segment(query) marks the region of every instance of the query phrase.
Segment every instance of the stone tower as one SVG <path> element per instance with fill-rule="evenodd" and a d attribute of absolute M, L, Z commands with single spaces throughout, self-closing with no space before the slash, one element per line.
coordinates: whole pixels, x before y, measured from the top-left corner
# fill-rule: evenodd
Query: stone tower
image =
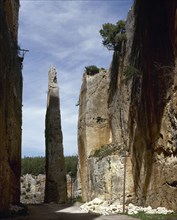
<path fill-rule="evenodd" d="M 59 90 L 57 82 L 57 73 L 55 68 L 51 67 L 49 71 L 48 80 L 48 98 L 47 102 L 46 123 L 45 135 L 46 147 L 46 178 L 45 201 L 47 203 L 51 202 L 58 203 L 62 203 L 66 202 L 67 195 L 66 188 L 66 174 L 64 164 L 63 146 L 61 125 L 60 108 Z"/>

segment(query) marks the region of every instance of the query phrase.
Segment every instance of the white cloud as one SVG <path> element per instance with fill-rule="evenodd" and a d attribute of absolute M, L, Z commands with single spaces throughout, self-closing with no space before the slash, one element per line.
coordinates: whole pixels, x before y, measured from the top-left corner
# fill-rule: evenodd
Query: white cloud
<path fill-rule="evenodd" d="M 74 106 L 78 102 L 80 88 L 82 81 L 82 76 L 85 66 L 94 64 L 101 67 L 109 67 L 111 60 L 111 53 L 104 48 L 101 43 L 102 40 L 99 34 L 99 29 L 101 29 L 103 23 L 110 22 L 115 22 L 119 19 L 125 17 L 132 0 L 116 1 L 38 1 L 29 1 L 21 0 L 19 38 L 19 43 L 21 47 L 31 51 L 25 55 L 23 74 L 24 75 L 23 110 L 23 155 L 39 155 L 44 154 L 45 141 L 44 138 L 45 113 L 47 98 L 48 71 L 51 65 L 55 65 L 58 70 L 58 78 L 60 90 L 62 125 L 64 141 L 64 150 L 66 155 L 77 153 L 77 120 L 78 108 Z"/>

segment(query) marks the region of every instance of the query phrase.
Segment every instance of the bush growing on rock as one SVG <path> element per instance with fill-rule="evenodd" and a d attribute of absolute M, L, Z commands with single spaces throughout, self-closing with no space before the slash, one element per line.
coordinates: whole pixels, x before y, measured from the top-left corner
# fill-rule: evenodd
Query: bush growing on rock
<path fill-rule="evenodd" d="M 129 66 L 126 66 L 124 71 L 125 79 L 125 83 L 126 83 L 135 76 L 135 77 L 139 75 L 140 75 L 140 71 L 138 69 L 131 65 L 127 65 Z"/>
<path fill-rule="evenodd" d="M 90 66 L 85 67 L 86 74 L 89 75 L 94 75 L 98 73 L 99 73 L 99 68 L 98 67 L 94 65 L 90 65 Z"/>

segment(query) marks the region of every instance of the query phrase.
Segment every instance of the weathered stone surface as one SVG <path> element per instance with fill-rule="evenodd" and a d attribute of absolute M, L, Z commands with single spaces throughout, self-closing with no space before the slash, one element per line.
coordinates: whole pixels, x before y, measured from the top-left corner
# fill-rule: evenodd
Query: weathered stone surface
<path fill-rule="evenodd" d="M 46 181 L 45 175 L 39 174 L 41 175 L 35 176 L 30 174 L 26 174 L 21 177 L 21 197 L 20 199 L 21 203 L 26 204 L 39 204 L 44 202 L 44 198 L 45 184 L 45 179 Z"/>
<path fill-rule="evenodd" d="M 68 173 L 66 177 L 67 179 L 67 198 L 71 201 L 76 197 L 78 196 L 74 195 L 74 182 L 75 178 L 71 177 Z"/>
<path fill-rule="evenodd" d="M 132 61 L 140 71 L 142 77 L 138 78 L 134 77 L 131 92 L 129 119 L 130 149 L 132 159 L 135 190 L 137 201 L 139 205 L 152 205 L 152 207 L 164 206 L 170 209 L 176 210 L 177 187 L 176 186 L 177 174 L 176 170 L 177 152 L 176 113 L 177 109 L 176 104 L 176 88 L 175 59 L 176 61 L 175 52 L 175 24 L 176 20 L 175 15 L 177 6 L 175 1 L 170 1 L 162 0 L 160 8 L 157 2 L 135 1 L 136 22 L 135 33 L 133 40 Z"/>
<path fill-rule="evenodd" d="M 114 55 L 111 74 L 111 79 L 116 79 L 116 83 L 111 80 L 110 85 L 113 90 L 109 104 L 111 121 L 112 137 L 113 142 L 124 143 L 125 148 L 129 151 L 132 164 L 134 187 L 136 197 L 131 200 L 140 205 L 151 205 L 155 208 L 159 206 L 164 206 L 170 209 L 176 210 L 176 195 L 177 191 L 176 182 L 177 177 L 176 174 L 176 143 L 177 139 L 176 132 L 176 68 L 175 64 L 176 60 L 175 20 L 176 5 L 175 1 L 169 2 L 165 0 L 162 1 L 163 7 L 159 8 L 158 2 L 135 1 L 135 26 L 134 35 L 130 34 L 131 26 L 131 22 L 127 22 L 127 37 L 128 39 L 127 46 L 132 45 L 132 47 L 127 48 L 122 69 L 120 58 Z M 134 76 L 126 83 L 122 79 L 126 79 L 124 71 L 128 65 L 138 69 L 139 74 Z M 113 82 L 116 86 L 112 86 Z M 169 27 L 167 32 L 166 27 Z M 118 69 L 117 74 L 115 69 Z M 131 11 L 129 15 L 131 18 Z"/>
<path fill-rule="evenodd" d="M 158 2 L 155 3 L 143 1 L 139 2 L 135 1 L 135 11 L 136 15 L 134 36 L 130 35 L 131 25 L 130 21 L 127 24 L 127 46 L 132 45 L 132 47 L 127 48 L 125 56 L 123 59 L 123 68 L 121 65 L 122 59 L 114 54 L 112 65 L 111 76 L 110 88 L 112 89 L 109 107 L 113 142 L 123 143 L 125 147 L 130 153 L 132 164 L 134 187 L 136 197 L 131 200 L 140 205 L 152 205 L 153 207 L 164 206 L 170 209 L 176 210 L 176 195 L 177 191 L 176 182 L 177 177 L 176 174 L 176 117 L 176 68 L 174 65 L 176 61 L 175 32 L 175 17 L 176 5 L 175 1 L 168 2 L 163 0 L 163 8 L 158 8 Z M 124 73 L 126 66 L 132 66 L 138 70 L 139 74 L 134 76 L 125 84 L 126 77 Z M 151 13 L 152 19 L 148 18 Z M 167 32 L 165 27 L 169 27 Z M 145 9 L 146 13 L 142 13 Z"/>
<path fill-rule="evenodd" d="M 57 73 L 55 68 L 53 66 L 49 71 L 48 97 L 46 117 L 46 128 L 45 132 L 46 144 L 46 179 L 45 198 L 45 202 L 52 202 L 61 203 L 66 202 L 67 195 L 66 186 L 66 174 L 64 164 L 63 145 L 61 125 L 60 106 L 59 94 L 59 90 L 57 82 Z"/>
<path fill-rule="evenodd" d="M 110 127 L 108 109 L 108 91 L 109 79 L 107 71 L 101 71 L 100 73 L 90 76 L 84 73 L 80 97 L 79 100 L 80 106 L 79 111 L 78 134 L 79 161 L 79 168 L 81 183 L 82 193 L 82 197 L 84 201 L 90 200 L 90 193 L 88 190 L 89 185 L 88 178 L 89 170 L 88 164 L 88 160 L 89 156 L 95 152 L 95 150 L 99 149 L 102 145 L 110 143 L 111 139 Z"/>
<path fill-rule="evenodd" d="M 110 200 L 110 194 L 115 199 L 108 189 L 111 189 L 110 179 L 114 175 L 115 180 L 113 185 L 117 190 L 117 199 L 121 201 L 122 197 L 119 185 L 122 185 L 123 177 L 123 172 L 119 172 L 120 176 L 113 174 L 112 167 L 109 172 L 109 163 L 114 164 L 113 159 L 116 155 L 119 164 L 119 170 L 123 165 L 120 152 L 121 147 L 124 153 L 128 156 L 128 164 L 127 169 L 130 186 L 126 186 L 130 190 L 126 192 L 126 203 L 133 202 L 144 207 L 150 205 L 154 208 L 161 206 L 170 209 L 176 210 L 177 196 L 177 116 L 177 80 L 176 76 L 177 72 L 177 1 L 173 1 L 161 0 L 161 8 L 158 1 L 135 1 L 134 7 L 135 19 L 130 11 L 126 26 L 127 34 L 126 56 L 122 56 L 118 53 L 114 52 L 110 73 L 110 83 L 108 87 L 109 95 L 104 98 L 107 107 L 110 139 L 107 143 L 97 135 L 93 135 L 94 127 L 96 132 L 96 126 L 92 123 L 92 132 L 85 133 L 89 124 L 87 118 L 91 118 L 94 113 L 90 111 L 88 116 L 89 103 L 88 99 L 89 87 L 87 87 L 87 80 L 83 81 L 83 86 L 81 92 L 79 122 L 82 126 L 79 130 L 79 149 L 81 169 L 81 182 L 85 183 L 86 189 L 82 187 L 84 200 L 92 200 L 95 196 Z M 105 155 L 100 159 L 92 157 L 101 146 L 95 148 L 93 142 L 96 138 L 97 141 L 102 140 L 102 145 L 110 144 L 110 146 L 115 145 L 117 150 L 111 156 Z M 89 98 L 95 107 L 100 106 L 96 103 L 100 98 L 96 89 L 94 94 Z M 126 74 L 126 67 L 133 68 L 132 77 L 128 78 Z M 127 198 L 130 191 L 131 196 Z M 136 70 L 139 74 L 134 74 Z M 88 136 L 93 137 L 88 140 Z M 98 99 L 92 99 L 93 96 Z"/>
<path fill-rule="evenodd" d="M 79 198 L 77 199 L 82 198 L 82 193 L 81 184 L 80 175 L 78 171 L 77 174 L 73 184 L 73 197 L 75 198 Z M 79 171 L 80 170 L 79 167 L 79 165 L 77 169 Z"/>
<path fill-rule="evenodd" d="M 106 76 L 107 77 L 103 82 L 101 73 L 91 76 L 84 75 L 80 98 L 79 122 L 78 129 L 78 137 L 79 153 L 82 195 L 83 201 L 88 201 L 97 197 L 111 201 L 118 200 L 123 201 L 124 164 L 124 155 L 127 154 L 129 142 L 128 123 L 129 110 L 131 94 L 130 90 L 131 84 L 125 84 L 125 78 L 122 73 L 124 67 L 128 61 L 131 51 L 134 18 L 132 10 L 129 13 L 129 21 L 126 26 L 127 32 L 127 39 L 126 56 L 119 56 L 118 52 L 114 53 L 110 71 L 107 71 Z M 126 191 L 127 191 L 125 200 L 127 202 L 134 197 L 134 187 L 132 173 L 131 159 L 127 157 L 126 168 Z M 106 123 L 103 131 L 98 127 L 98 123 L 95 123 L 94 119 L 100 115 L 105 115 Z M 98 130 L 100 134 L 96 134 Z M 99 143 L 96 146 L 95 143 Z"/>
<path fill-rule="evenodd" d="M 132 165 L 129 157 L 126 158 L 126 168 L 125 165 L 125 157 L 123 157 L 119 152 L 115 153 L 114 151 L 113 155 L 105 155 L 104 157 L 98 156 L 94 156 L 89 158 L 88 161 L 89 172 L 90 172 L 88 176 L 89 185 L 88 190 L 90 192 L 90 196 L 89 200 L 91 200 L 95 198 L 99 198 L 103 200 L 109 201 L 110 203 L 114 201 L 119 201 L 119 205 L 123 203 L 124 183 L 124 177 L 125 179 L 126 186 L 125 188 L 126 202 L 131 199 L 134 195 L 132 173 L 132 169 L 131 171 Z M 124 169 L 126 169 L 126 175 L 124 175 Z"/>
<path fill-rule="evenodd" d="M 40 174 L 38 176 L 30 175 L 32 174 L 28 174 L 21 176 L 21 193 L 20 202 L 24 204 L 40 204 L 44 202 L 45 183 L 46 179 L 46 175 Z M 66 178 L 67 180 L 67 198 L 71 200 L 74 200 L 74 198 L 77 198 L 81 196 L 81 192 L 76 190 L 77 189 L 75 185 L 74 179 L 73 177 L 71 181 L 71 176 L 67 174 Z"/>
<path fill-rule="evenodd" d="M 17 49 L 18 47 L 17 37 L 18 29 L 18 20 L 19 0 L 10 0 L 6 1 L 0 0 L 0 198 L 0 212 L 7 211 L 11 204 L 18 204 L 20 201 L 20 175 L 21 153 L 21 130 L 22 118 L 21 114 L 22 100 L 22 84 L 21 63 L 19 58 Z"/>

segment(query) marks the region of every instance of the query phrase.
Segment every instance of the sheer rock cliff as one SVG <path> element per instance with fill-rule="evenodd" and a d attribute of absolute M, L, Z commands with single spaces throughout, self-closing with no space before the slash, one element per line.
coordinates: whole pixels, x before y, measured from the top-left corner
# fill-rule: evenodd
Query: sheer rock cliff
<path fill-rule="evenodd" d="M 18 204 L 20 201 L 20 189 L 21 155 L 21 144 L 22 106 L 22 77 L 21 70 L 22 66 L 21 59 L 18 55 L 18 41 L 17 37 L 18 31 L 18 22 L 19 0 L 10 0 L 6 1 L 0 0 L 0 103 L 1 101 L 0 108 L 0 198 L 0 212 L 4 212 L 8 210 L 11 204 Z"/>
<path fill-rule="evenodd" d="M 80 105 L 79 112 L 78 135 L 79 155 L 79 161 L 80 161 L 79 165 L 80 169 L 79 169 L 81 181 L 82 189 L 82 195 L 84 200 L 88 200 L 90 191 L 88 190 L 89 184 L 89 179 L 88 174 L 89 170 L 88 163 L 88 158 L 93 154 L 95 150 L 99 149 L 103 144 L 109 144 L 111 141 L 111 137 L 109 120 L 108 109 L 108 92 L 109 78 L 107 72 L 103 71 L 93 76 L 84 74 L 80 97 L 79 101 Z"/>
<path fill-rule="evenodd" d="M 155 208 L 159 206 L 164 206 L 169 209 L 177 210 L 176 206 L 177 190 L 177 97 L 177 81 L 176 77 L 177 73 L 177 2 L 174 0 L 148 1 L 144 0 L 140 1 L 137 0 L 128 15 L 126 27 L 127 40 L 125 54 L 121 56 L 119 52 L 114 52 L 111 67 L 109 71 L 105 73 L 106 83 L 101 87 L 102 74 L 97 74 L 94 76 L 84 76 L 80 97 L 80 105 L 78 127 L 78 137 L 80 173 L 83 200 L 88 201 L 96 197 L 103 199 L 123 201 L 124 191 L 125 191 L 125 203 L 131 202 L 143 206 L 150 205 Z M 95 120 L 99 115 L 100 118 L 106 119 L 103 124 L 104 128 Z"/>
<path fill-rule="evenodd" d="M 135 31 L 132 48 L 130 62 L 140 70 L 140 77 L 134 77 L 132 81 L 130 106 L 129 113 L 129 149 L 132 160 L 134 184 L 137 203 L 145 205 L 151 204 L 153 207 L 162 206 L 176 210 L 177 186 L 176 182 L 177 178 L 177 124 L 176 117 L 177 105 L 176 64 L 177 59 L 176 54 L 176 43 L 177 37 L 176 33 L 177 13 L 177 1 L 171 1 L 164 0 L 160 1 L 161 7 L 159 7 L 159 1 L 135 1 Z"/>

